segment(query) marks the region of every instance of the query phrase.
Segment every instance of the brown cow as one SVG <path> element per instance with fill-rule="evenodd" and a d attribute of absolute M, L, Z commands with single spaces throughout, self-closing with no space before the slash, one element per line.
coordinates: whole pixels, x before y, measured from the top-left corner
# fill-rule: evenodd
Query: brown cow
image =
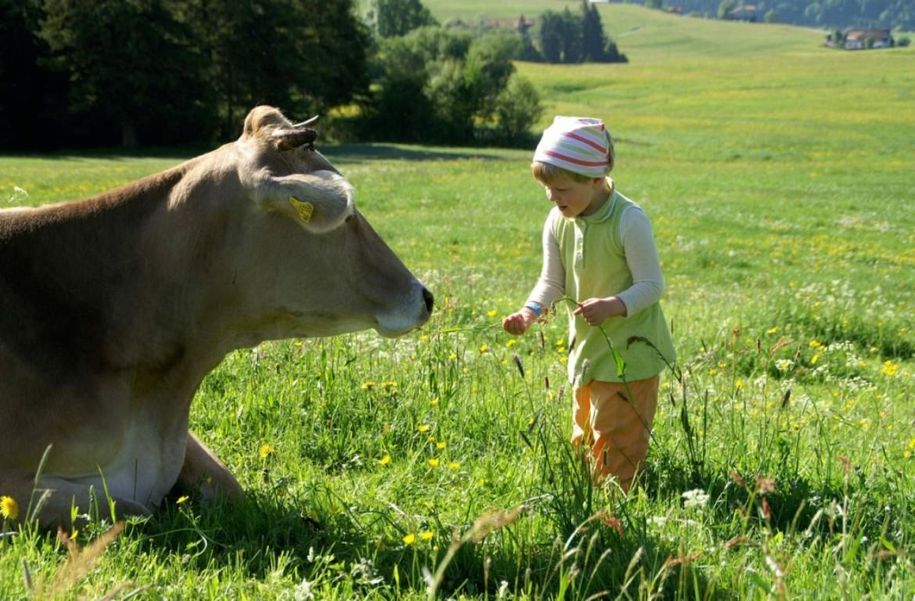
<path fill-rule="evenodd" d="M 353 204 L 353 188 L 313 146 L 317 133 L 306 123 L 294 125 L 275 108 L 260 106 L 248 113 L 240 139 L 164 172 L 86 200 L 36 208 L 0 210 L 0 495 L 14 497 L 22 507 L 48 490 L 39 517 L 43 523 L 68 522 L 73 504 L 85 512 L 93 495 L 104 500 L 103 486 L 122 514 L 148 514 L 175 485 L 204 485 L 204 494 L 240 495 L 241 487 L 225 466 L 188 431 L 189 406 L 201 380 L 232 350 L 275 338 L 327 336 L 369 328 L 393 337 L 422 325 L 431 316 L 432 296 L 376 234 Z M 50 448 L 36 487 L 34 481 L 44 453 Z"/>

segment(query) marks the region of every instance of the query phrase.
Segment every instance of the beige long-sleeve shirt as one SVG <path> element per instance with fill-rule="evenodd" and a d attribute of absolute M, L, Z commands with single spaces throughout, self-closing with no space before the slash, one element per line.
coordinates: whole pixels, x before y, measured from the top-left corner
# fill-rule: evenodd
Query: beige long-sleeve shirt
<path fill-rule="evenodd" d="M 630 287 L 615 294 L 627 307 L 627 315 L 631 315 L 659 301 L 665 288 L 651 226 L 648 217 L 640 207 L 631 205 L 626 207 L 620 217 L 619 234 L 623 244 L 626 262 L 632 275 L 633 283 Z M 535 303 L 544 308 L 548 308 L 565 294 L 565 268 L 562 263 L 559 243 L 553 235 L 555 219 L 564 219 L 558 209 L 553 208 L 547 218 L 542 233 L 543 263 L 540 276 L 526 303 Z M 588 299 L 575 299 L 580 302 Z"/>

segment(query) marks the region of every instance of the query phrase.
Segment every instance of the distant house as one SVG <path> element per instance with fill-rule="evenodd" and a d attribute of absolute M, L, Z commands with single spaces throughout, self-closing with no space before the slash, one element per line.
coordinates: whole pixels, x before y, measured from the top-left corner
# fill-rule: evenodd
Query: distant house
<path fill-rule="evenodd" d="M 727 13 L 727 19 L 738 21 L 755 22 L 757 19 L 757 6 L 749 4 L 744 4 L 733 9 Z"/>
<path fill-rule="evenodd" d="M 850 50 L 855 50 L 873 48 L 884 48 L 891 47 L 895 44 L 889 29 L 871 29 L 849 28 L 843 32 L 844 48 Z"/>

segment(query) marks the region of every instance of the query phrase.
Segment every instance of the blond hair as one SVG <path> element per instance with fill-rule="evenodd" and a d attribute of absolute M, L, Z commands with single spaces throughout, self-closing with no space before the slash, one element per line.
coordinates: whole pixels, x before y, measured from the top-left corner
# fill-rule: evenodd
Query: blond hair
<path fill-rule="evenodd" d="M 534 178 L 543 184 L 548 185 L 554 182 L 563 176 L 567 177 L 578 183 L 583 183 L 592 181 L 596 178 L 576 173 L 549 163 L 534 161 L 531 165 L 531 172 Z"/>

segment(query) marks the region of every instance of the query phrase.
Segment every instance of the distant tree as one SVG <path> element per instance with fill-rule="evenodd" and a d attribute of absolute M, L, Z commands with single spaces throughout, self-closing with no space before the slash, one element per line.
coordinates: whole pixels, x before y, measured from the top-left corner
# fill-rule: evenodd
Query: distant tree
<path fill-rule="evenodd" d="M 538 33 L 541 54 L 548 63 L 558 63 L 562 62 L 563 34 L 562 17 L 559 13 L 552 11 L 546 11 L 541 15 Z"/>
<path fill-rule="evenodd" d="M 605 62 L 616 62 L 627 63 L 628 59 L 626 55 L 620 52 L 616 44 L 612 39 L 607 42 L 606 48 L 604 53 L 605 57 Z"/>
<path fill-rule="evenodd" d="M 496 99 L 502 92 L 515 71 L 512 59 L 519 54 L 521 48 L 518 36 L 503 30 L 499 30 L 476 38 L 469 48 L 465 60 L 465 72 L 468 80 L 473 81 L 478 103 L 477 113 L 487 119 L 492 115 Z"/>
<path fill-rule="evenodd" d="M 504 93 L 515 78 L 512 58 L 519 49 L 518 37 L 503 31 L 474 36 L 465 31 L 428 26 L 412 31 L 406 36 L 383 39 L 372 70 L 378 74 L 372 86 L 372 92 L 363 104 L 364 126 L 368 137 L 378 139 L 466 144 L 474 141 L 479 124 L 498 122 L 511 112 L 507 105 L 519 100 Z M 515 127 L 513 120 L 507 127 Z"/>
<path fill-rule="evenodd" d="M 644 7 L 652 9 L 659 10 L 663 8 L 663 0 L 645 0 Z"/>
<path fill-rule="evenodd" d="M 0 148 L 19 149 L 45 149 L 54 147 L 66 141 L 66 128 L 62 126 L 62 118 L 66 113 L 67 79 L 65 75 L 51 72 L 45 68 L 49 50 L 37 33 L 43 16 L 39 0 L 0 0 L 0 99 Z"/>
<path fill-rule="evenodd" d="M 573 14 L 567 6 L 561 14 L 562 16 L 562 62 L 567 63 L 577 63 L 582 61 L 583 54 L 582 50 L 582 20 L 580 16 Z"/>
<path fill-rule="evenodd" d="M 196 110 L 204 105 L 207 94 L 206 82 L 200 78 L 200 58 L 195 49 L 191 32 L 174 18 L 164 0 L 145 0 L 134 2 L 75 2 L 68 0 L 45 0 L 40 36 L 48 45 L 54 67 L 67 75 L 71 83 L 68 100 L 71 111 L 83 116 L 84 128 L 105 130 L 89 132 L 97 141 L 107 132 L 117 132 L 108 142 L 132 146 L 141 141 L 168 142 L 170 137 L 199 127 L 203 112 Z"/>
<path fill-rule="evenodd" d="M 731 11 L 735 9 L 737 5 L 737 0 L 721 0 L 718 7 L 717 15 L 719 19 L 726 19 Z"/>
<path fill-rule="evenodd" d="M 533 43 L 530 30 L 532 26 L 525 18 L 523 14 L 519 17 L 518 33 L 521 40 L 521 49 L 516 57 L 519 60 L 533 62 L 539 62 L 544 59 Z"/>
<path fill-rule="evenodd" d="M 530 129 L 543 113 L 543 109 L 538 91 L 531 82 L 514 74 L 496 99 L 494 112 L 496 119 L 498 132 L 502 141 L 510 143 L 523 143 L 530 134 Z"/>
<path fill-rule="evenodd" d="M 778 13 L 774 9 L 770 9 L 770 10 L 766 12 L 764 19 L 766 23 L 773 23 L 777 22 L 778 18 Z"/>
<path fill-rule="evenodd" d="M 370 18 L 373 22 L 376 35 L 383 38 L 402 36 L 420 27 L 437 24 L 430 12 L 419 0 L 372 0 L 372 6 Z"/>
<path fill-rule="evenodd" d="M 581 28 L 582 34 L 582 57 L 584 61 L 601 62 L 605 60 L 605 56 L 607 41 L 600 16 L 595 5 L 587 0 L 582 0 L 582 24 Z"/>
<path fill-rule="evenodd" d="M 593 4 L 583 0 L 580 14 L 572 14 L 567 7 L 563 12 L 547 11 L 540 16 L 538 35 L 540 50 L 544 60 L 551 63 L 576 63 L 585 61 L 602 62 L 626 62 L 625 56 L 619 53 L 616 44 L 606 38 L 599 13 Z"/>
<path fill-rule="evenodd" d="M 204 77 L 217 97 L 222 120 L 220 138 L 238 134 L 240 120 L 253 105 L 265 103 L 281 106 L 291 115 L 319 112 L 326 107 L 346 102 L 365 88 L 366 51 L 371 36 L 355 15 L 352 0 L 260 0 L 256 3 L 231 0 L 186 0 L 175 4 L 180 18 L 192 28 L 205 59 Z"/>

